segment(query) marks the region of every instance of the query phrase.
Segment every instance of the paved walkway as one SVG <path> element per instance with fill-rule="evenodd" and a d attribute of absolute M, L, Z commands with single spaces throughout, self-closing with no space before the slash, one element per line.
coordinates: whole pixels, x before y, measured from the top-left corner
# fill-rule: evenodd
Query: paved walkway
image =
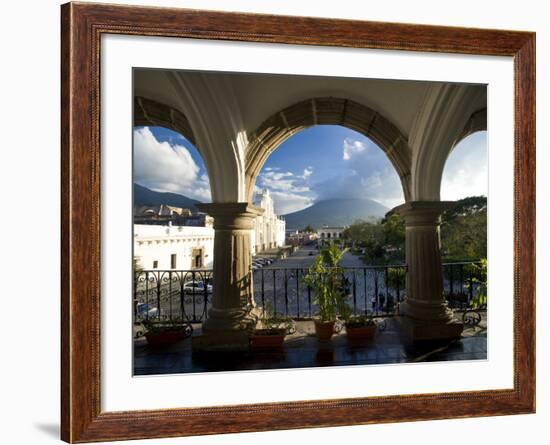
<path fill-rule="evenodd" d="M 187 373 L 269 369 L 302 368 L 330 366 L 449 361 L 454 360 L 487 360 L 487 340 L 484 322 L 479 327 L 466 329 L 462 338 L 458 340 L 417 344 L 406 344 L 397 331 L 394 320 L 388 319 L 384 330 L 379 330 L 375 338 L 364 345 L 357 346 L 349 345 L 345 334 L 336 334 L 329 343 L 324 344 L 317 342 L 312 321 L 298 322 L 296 333 L 287 337 L 284 347 L 280 352 L 219 353 L 193 353 L 191 349 L 191 339 L 186 339 L 172 346 L 160 348 L 150 348 L 143 338 L 135 340 L 134 375 L 143 375 Z M 196 326 L 195 335 L 200 335 L 200 326 Z"/>
<path fill-rule="evenodd" d="M 270 267 L 302 268 L 308 268 L 314 261 L 315 257 L 319 252 L 319 250 L 312 246 L 302 246 L 295 252 L 290 255 L 286 258 L 280 259 L 271 264 Z M 343 267 L 365 267 L 364 262 L 357 256 L 348 252 L 344 256 L 341 265 Z"/>

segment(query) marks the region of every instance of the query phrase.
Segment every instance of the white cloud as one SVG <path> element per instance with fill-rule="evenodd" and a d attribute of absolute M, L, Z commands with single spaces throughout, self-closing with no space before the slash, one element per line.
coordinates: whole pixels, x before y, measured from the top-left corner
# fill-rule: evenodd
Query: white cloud
<path fill-rule="evenodd" d="M 316 164 L 304 166 L 298 166 L 300 173 L 293 173 L 285 169 L 270 167 L 264 168 L 257 179 L 256 186 L 260 188 L 267 188 L 271 191 L 278 214 L 283 214 L 302 209 L 310 205 L 315 201 L 338 198 L 355 198 L 372 199 L 387 207 L 392 208 L 404 202 L 404 197 L 401 182 L 393 166 L 383 151 L 370 140 L 347 137 L 343 140 L 342 147 L 343 157 L 329 162 L 325 160 Z M 332 152 L 331 156 L 335 156 L 337 152 Z"/>
<path fill-rule="evenodd" d="M 309 180 L 313 173 L 313 167 L 306 167 L 303 171 L 301 175 L 275 167 L 267 167 L 262 170 L 258 176 L 254 189 L 257 192 L 265 188 L 269 189 L 274 202 L 275 211 L 279 214 L 285 214 L 300 210 L 313 204 L 314 196 L 309 185 Z"/>
<path fill-rule="evenodd" d="M 404 197 L 400 180 L 393 166 L 383 151 L 370 140 L 357 140 L 350 137 L 343 140 L 343 161 L 344 171 L 339 171 L 337 175 L 328 177 L 312 186 L 317 195 L 319 200 L 339 198 L 353 198 L 372 199 L 387 207 L 392 208 L 404 202 Z"/>
<path fill-rule="evenodd" d="M 302 193 L 310 191 L 309 187 L 302 181 L 306 177 L 294 175 L 292 172 L 278 172 L 270 169 L 269 171 L 261 172 L 256 183 L 259 183 L 262 188 L 267 188 L 271 190 L 276 190 L 297 193 Z"/>
<path fill-rule="evenodd" d="M 271 191 L 271 195 L 273 199 L 274 203 L 275 211 L 277 214 L 282 215 L 298 211 L 310 206 L 314 203 L 314 199 L 312 197 L 290 192 L 285 192 Z"/>
<path fill-rule="evenodd" d="M 155 191 L 178 193 L 202 201 L 211 201 L 211 196 L 209 180 L 206 174 L 200 174 L 200 169 L 187 149 L 183 146 L 157 140 L 148 127 L 134 129 L 134 181 Z"/>
<path fill-rule="evenodd" d="M 456 200 L 470 196 L 477 196 L 482 195 L 487 196 L 488 182 L 486 136 L 486 132 L 479 132 L 473 134 L 459 143 L 453 150 L 447 160 L 443 173 L 441 189 L 441 200 Z"/>
<path fill-rule="evenodd" d="M 355 155 L 363 152 L 367 149 L 364 143 L 360 141 L 351 139 L 352 138 L 345 138 L 343 145 L 343 160 L 349 160 Z"/>
<path fill-rule="evenodd" d="M 384 161 L 388 164 L 374 165 L 365 165 L 360 163 L 355 165 L 355 169 L 349 169 L 347 173 L 334 177 L 328 178 L 312 187 L 321 200 L 326 199 L 347 198 L 370 199 L 376 201 L 390 209 L 404 202 L 402 187 L 398 175 L 388 161 Z"/>

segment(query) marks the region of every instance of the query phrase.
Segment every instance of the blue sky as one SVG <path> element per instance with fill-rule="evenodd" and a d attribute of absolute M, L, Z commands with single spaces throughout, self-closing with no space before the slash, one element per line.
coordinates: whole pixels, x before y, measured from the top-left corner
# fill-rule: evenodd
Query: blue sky
<path fill-rule="evenodd" d="M 374 199 L 389 208 L 404 202 L 400 181 L 393 167 L 381 149 L 361 134 L 340 126 L 316 126 L 301 131 L 280 145 L 265 163 L 256 181 L 256 189 L 268 188 L 273 196 L 277 213 L 284 214 L 299 210 L 312 205 L 315 201 L 334 198 L 353 197 Z M 155 191 L 168 191 L 178 193 L 206 202 L 211 200 L 208 177 L 202 158 L 192 144 L 175 132 L 157 127 L 136 127 L 134 131 L 134 181 Z M 478 132 L 466 138 L 454 148 L 446 163 L 441 190 L 441 199 L 454 200 L 473 195 L 487 195 L 486 132 Z"/>

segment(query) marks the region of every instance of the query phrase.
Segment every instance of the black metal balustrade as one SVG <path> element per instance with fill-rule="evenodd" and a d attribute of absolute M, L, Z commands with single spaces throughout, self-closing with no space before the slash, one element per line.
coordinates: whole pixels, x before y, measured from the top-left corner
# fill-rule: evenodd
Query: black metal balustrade
<path fill-rule="evenodd" d="M 383 316 L 394 313 L 398 304 L 404 297 L 406 268 L 402 265 L 394 266 L 382 266 L 341 268 L 342 289 L 346 298 L 346 302 L 353 314 L 371 314 L 375 316 Z M 308 268 L 292 268 L 266 267 L 254 271 L 254 294 L 256 303 L 263 307 L 269 307 L 273 313 L 287 316 L 298 320 L 311 318 L 316 315 L 318 310 L 311 288 L 304 284 L 304 278 L 308 272 Z"/>
<path fill-rule="evenodd" d="M 457 262 L 453 263 L 446 263 L 442 264 L 444 285 L 444 295 L 450 307 L 456 310 L 465 310 L 470 307 L 480 285 L 480 282 L 484 280 L 480 266 L 482 262 Z"/>
<path fill-rule="evenodd" d="M 136 322 L 148 320 L 176 320 L 194 323 L 200 322 L 206 318 L 212 292 L 212 270 L 141 270 L 134 273 L 134 318 Z"/>
<path fill-rule="evenodd" d="M 134 287 L 134 313 L 135 321 L 153 320 L 178 320 L 194 323 L 201 323 L 207 316 L 212 294 L 212 270 L 195 270 L 191 271 L 171 270 L 145 270 L 135 272 Z M 374 317 L 389 317 L 398 313 L 398 305 L 406 296 L 406 265 L 385 265 L 384 266 L 346 267 L 341 268 L 343 288 L 348 306 L 353 314 L 368 314 Z M 274 314 L 287 316 L 299 320 L 309 319 L 317 314 L 317 306 L 311 289 L 304 284 L 304 277 L 308 272 L 307 268 L 264 267 L 253 271 L 254 298 L 257 305 L 269 308 Z M 468 312 L 482 280 L 479 262 L 442 263 L 444 295 L 453 310 Z M 470 313 L 467 317 L 478 317 Z M 485 310 L 486 306 L 477 310 Z"/>

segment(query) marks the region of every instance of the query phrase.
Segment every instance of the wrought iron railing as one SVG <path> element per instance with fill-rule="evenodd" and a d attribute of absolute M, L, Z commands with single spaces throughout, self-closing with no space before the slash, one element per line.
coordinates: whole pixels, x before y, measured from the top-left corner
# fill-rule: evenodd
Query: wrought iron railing
<path fill-rule="evenodd" d="M 353 314 L 368 313 L 374 316 L 382 316 L 393 312 L 404 296 L 406 268 L 402 265 L 389 266 L 357 267 L 340 267 L 342 287 L 348 305 Z M 318 310 L 311 288 L 304 284 L 304 277 L 308 272 L 308 268 L 294 268 L 266 267 L 254 271 L 254 294 L 256 303 L 263 307 L 267 306 L 275 313 L 291 317 L 295 319 L 307 319 L 316 315 Z"/>
<path fill-rule="evenodd" d="M 442 268 L 443 272 L 444 294 L 449 305 L 452 309 L 465 310 L 471 307 L 471 304 L 474 299 L 481 284 L 485 280 L 482 276 L 481 261 L 470 262 L 463 262 L 443 263 Z"/>
<path fill-rule="evenodd" d="M 211 298 L 212 290 L 212 270 L 141 270 L 134 273 L 134 321 L 155 320 L 178 320 L 195 323 L 200 322 L 207 317 L 207 313 Z"/>
<path fill-rule="evenodd" d="M 202 322 L 207 317 L 212 295 L 212 270 L 144 270 L 135 272 L 134 287 L 134 317 L 137 322 L 150 319 L 163 320 L 179 320 L 195 323 Z M 383 265 L 385 266 L 341 267 L 343 288 L 349 308 L 353 314 L 369 314 L 375 317 L 388 317 L 398 313 L 398 305 L 406 296 L 406 265 Z M 270 308 L 275 314 L 287 316 L 298 320 L 311 318 L 317 314 L 317 307 L 311 288 L 304 284 L 304 277 L 308 272 L 307 268 L 264 267 L 253 271 L 254 298 L 257 305 Z M 475 262 L 442 263 L 444 294 L 450 307 L 455 310 L 468 311 L 476 294 L 480 279 L 479 263 Z"/>

